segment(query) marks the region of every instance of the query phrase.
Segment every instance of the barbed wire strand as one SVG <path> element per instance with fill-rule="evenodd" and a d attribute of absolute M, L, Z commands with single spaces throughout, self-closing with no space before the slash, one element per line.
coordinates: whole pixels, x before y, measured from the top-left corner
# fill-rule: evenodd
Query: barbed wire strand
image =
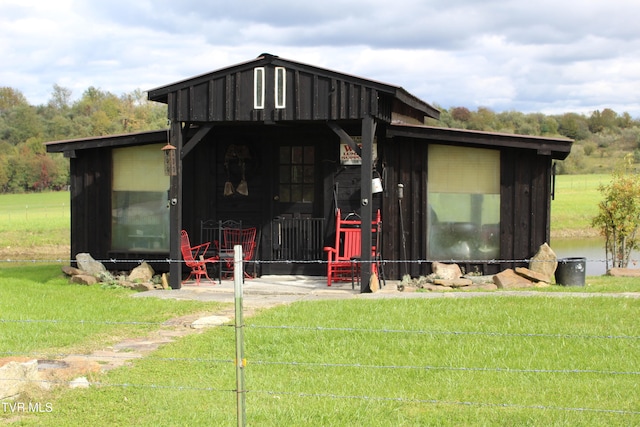
<path fill-rule="evenodd" d="M 283 325 L 268 325 L 246 324 L 244 327 L 260 329 L 278 329 L 291 330 L 348 332 L 371 333 L 408 334 L 431 335 L 471 335 L 505 337 L 533 337 L 548 338 L 571 339 L 608 339 L 639 340 L 640 336 L 626 335 L 599 335 L 577 334 L 557 334 L 535 333 L 511 333 L 491 331 L 451 331 L 429 330 L 408 330 L 402 329 L 339 327 L 309 326 Z M 85 324 L 126 325 L 149 326 L 161 326 L 165 327 L 174 325 L 169 322 L 116 321 L 90 320 L 33 319 L 6 319 L 0 318 L 0 323 L 44 323 Z M 226 323 L 217 326 L 233 328 L 234 324 Z"/>
<path fill-rule="evenodd" d="M 523 258 L 521 259 L 492 259 L 488 260 L 482 259 L 417 259 L 405 260 L 385 259 L 359 260 L 358 263 L 406 264 L 427 264 L 435 262 L 450 263 L 473 264 L 496 264 L 549 262 L 549 261 L 530 259 L 532 258 Z M 94 260 L 104 264 L 113 264 L 124 263 L 128 264 L 137 263 L 141 264 L 145 262 L 149 263 L 180 264 L 186 263 L 183 259 L 159 258 L 148 258 L 126 259 L 111 258 Z M 243 264 L 251 265 L 286 264 L 327 264 L 328 260 L 318 259 L 313 260 L 243 260 Z M 9 263 L 66 263 L 70 264 L 78 262 L 77 260 L 69 259 L 8 259 L 0 259 L 0 262 Z M 585 258 L 585 262 L 604 263 L 608 261 L 606 259 L 590 258 Z"/>
<path fill-rule="evenodd" d="M 577 407 L 565 407 L 541 405 L 529 405 L 509 403 L 500 403 L 465 401 L 456 401 L 421 398 L 394 397 L 359 395 L 343 395 L 328 393 L 312 393 L 289 391 L 260 390 L 246 389 L 245 393 L 264 394 L 272 396 L 294 396 L 298 397 L 358 400 L 385 402 L 416 403 L 439 405 L 453 405 L 521 409 L 552 410 L 562 411 L 604 413 L 624 415 L 640 415 L 640 411 L 616 409 Z M 89 387 L 140 388 L 146 389 L 208 392 L 231 393 L 238 393 L 236 389 L 208 387 L 149 384 L 125 383 L 112 383 L 97 381 L 88 381 L 82 384 Z M 71 386 L 75 385 L 74 381 L 13 379 L 11 380 L 56 385 L 64 385 Z"/>
<path fill-rule="evenodd" d="M 419 370 L 428 371 L 432 370 L 445 371 L 491 372 L 502 373 L 514 373 L 571 374 L 624 375 L 640 375 L 640 371 L 616 371 L 589 369 L 529 369 L 502 367 L 475 367 L 453 366 L 423 365 L 375 365 L 355 363 L 328 363 L 289 361 L 276 361 L 254 360 L 249 359 L 246 364 L 261 365 L 279 365 L 299 367 L 336 368 L 372 369 L 387 370 Z M 52 357 L 65 359 L 66 358 L 99 359 L 120 360 L 129 361 L 141 358 L 129 355 L 101 355 L 87 354 L 89 355 L 59 353 L 54 355 L 41 353 L 0 352 L 2 355 L 17 357 L 41 357 L 48 363 Z M 154 361 L 161 362 L 204 363 L 227 364 L 235 363 L 235 359 L 191 358 L 145 356 L 144 358 Z M 0 378 L 0 382 L 6 379 Z"/>

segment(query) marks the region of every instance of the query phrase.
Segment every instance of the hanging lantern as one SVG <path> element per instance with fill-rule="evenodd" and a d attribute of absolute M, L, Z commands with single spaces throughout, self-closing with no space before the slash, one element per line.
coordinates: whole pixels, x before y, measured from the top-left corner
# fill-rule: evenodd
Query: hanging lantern
<path fill-rule="evenodd" d="M 161 149 L 164 154 L 164 172 L 166 176 L 176 176 L 177 174 L 176 149 L 176 147 L 168 143 Z"/>
<path fill-rule="evenodd" d="M 372 182 L 372 192 L 373 194 L 382 193 L 383 189 L 382 180 L 379 173 L 375 170 L 374 170 Z"/>

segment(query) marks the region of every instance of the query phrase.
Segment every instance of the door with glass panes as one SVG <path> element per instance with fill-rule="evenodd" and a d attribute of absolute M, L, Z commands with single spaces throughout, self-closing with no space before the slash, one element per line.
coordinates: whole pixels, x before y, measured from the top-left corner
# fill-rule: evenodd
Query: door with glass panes
<path fill-rule="evenodd" d="M 322 259 L 323 235 L 324 220 L 321 216 L 321 192 L 317 185 L 322 182 L 318 175 L 319 170 L 317 146 L 311 144 L 283 143 L 278 146 L 274 163 L 277 169 L 274 175 L 274 190 L 273 201 L 274 217 L 271 225 L 272 259 L 284 261 L 309 261 Z M 288 264 L 284 263 L 280 268 L 292 269 L 301 274 L 314 274 L 310 270 L 318 267 L 312 263 Z M 278 270 L 277 264 L 274 268 Z"/>

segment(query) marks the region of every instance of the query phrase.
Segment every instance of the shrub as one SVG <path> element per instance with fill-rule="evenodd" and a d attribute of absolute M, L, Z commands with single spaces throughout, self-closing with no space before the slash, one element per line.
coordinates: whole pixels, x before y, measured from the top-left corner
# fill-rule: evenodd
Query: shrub
<path fill-rule="evenodd" d="M 606 268 L 613 267 L 628 267 L 630 254 L 633 250 L 638 248 L 637 232 L 640 225 L 640 176 L 632 172 L 633 154 L 625 156 L 625 165 L 613 172 L 612 181 L 607 185 L 602 185 L 598 188 L 605 198 L 599 204 L 599 213 L 592 219 L 592 226 L 598 229 L 605 238 Z"/>

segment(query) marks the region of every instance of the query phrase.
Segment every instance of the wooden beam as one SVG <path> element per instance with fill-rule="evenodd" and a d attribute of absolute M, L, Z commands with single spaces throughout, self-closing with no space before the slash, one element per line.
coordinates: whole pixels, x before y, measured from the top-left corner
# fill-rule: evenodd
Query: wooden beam
<path fill-rule="evenodd" d="M 180 289 L 182 277 L 182 259 L 180 247 L 180 232 L 182 228 L 182 157 L 177 159 L 177 174 L 170 177 L 169 200 L 169 225 L 170 259 L 169 284 L 172 289 Z M 182 151 L 184 136 L 186 132 L 183 128 L 182 123 L 177 121 L 172 121 L 170 127 L 170 142 L 177 148 L 178 152 Z"/>
<path fill-rule="evenodd" d="M 343 140 L 347 143 L 358 156 L 362 157 L 361 148 L 355 142 L 339 124 L 333 121 L 328 121 L 327 124 L 331 129 L 335 133 Z"/>
<path fill-rule="evenodd" d="M 361 169 L 361 262 L 361 293 L 371 293 L 370 282 L 372 267 L 372 258 L 371 254 L 372 242 L 372 234 L 371 230 L 372 220 L 372 177 L 373 155 L 373 144 L 376 128 L 376 124 L 372 115 L 368 114 L 362 119 L 362 151 L 361 156 L 362 160 Z"/>
<path fill-rule="evenodd" d="M 192 149 L 205 137 L 214 126 L 214 123 L 207 123 L 200 126 L 200 127 L 196 133 L 189 141 L 185 143 L 180 153 L 180 159 L 183 160 Z"/>

